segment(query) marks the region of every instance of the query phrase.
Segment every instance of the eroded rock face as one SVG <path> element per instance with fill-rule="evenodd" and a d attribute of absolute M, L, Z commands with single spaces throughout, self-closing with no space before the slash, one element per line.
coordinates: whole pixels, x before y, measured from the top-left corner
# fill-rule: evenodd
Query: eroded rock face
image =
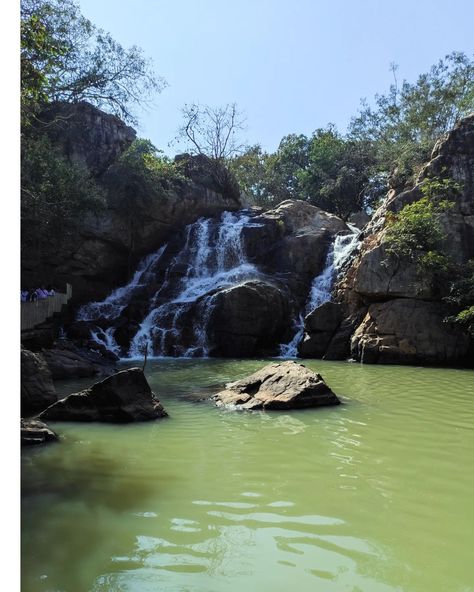
<path fill-rule="evenodd" d="M 132 368 L 117 373 L 94 385 L 88 389 L 70 395 L 52 405 L 40 414 L 39 419 L 47 421 L 74 421 L 87 422 L 94 421 L 118 423 L 124 423 L 157 419 L 167 415 L 161 404 L 151 390 L 141 368 Z"/>
<path fill-rule="evenodd" d="M 454 325 L 444 322 L 444 307 L 438 303 L 421 301 L 413 299 L 394 299 L 387 302 L 370 305 L 366 316 L 353 335 L 351 342 L 351 350 L 355 359 L 368 363 L 407 364 L 457 364 L 467 362 L 469 351 L 469 337 Z"/>
<path fill-rule="evenodd" d="M 302 365 L 291 361 L 268 365 L 246 378 L 226 385 L 226 389 L 216 394 L 212 398 L 218 406 L 231 405 L 240 409 L 251 410 L 265 409 L 272 410 L 282 410 L 336 405 L 340 404 L 339 399 L 325 383 L 320 375 L 311 371 Z"/>
<path fill-rule="evenodd" d="M 40 421 L 31 419 L 25 419 L 21 418 L 21 445 L 26 446 L 37 445 L 59 440 L 58 435 L 44 423 Z"/>
<path fill-rule="evenodd" d="M 431 159 L 423 169 L 414 188 L 400 193 L 390 192 L 364 231 L 366 236 L 359 256 L 354 261 L 339 286 L 338 297 L 345 304 L 347 315 L 343 322 L 349 327 L 352 318 L 352 331 L 338 334 L 351 343 L 351 352 L 355 359 L 370 363 L 464 364 L 471 365 L 474 361 L 469 359 L 469 336 L 458 327 L 454 327 L 443 321 L 450 313 L 443 300 L 447 293 L 448 283 L 442 284 L 430 273 L 422 272 L 415 261 L 401 261 L 389 257 L 386 250 L 385 237 L 386 220 L 389 213 L 398 213 L 405 205 L 413 203 L 422 197 L 421 184 L 427 178 L 448 177 L 459 185 L 460 191 L 442 196 L 455 203 L 441 219 L 446 237 L 440 248 L 461 266 L 474 257 L 474 115 L 463 119 L 455 128 L 438 141 L 433 151 Z"/>
<path fill-rule="evenodd" d="M 136 132 L 117 117 L 106 113 L 86 102 L 77 103 L 53 103 L 42 115 L 43 121 L 51 121 L 46 131 L 54 143 L 60 147 L 63 154 L 73 163 L 84 165 L 89 169 L 94 176 L 100 176 L 114 161 L 136 138 Z"/>
<path fill-rule="evenodd" d="M 34 353 L 28 350 L 22 348 L 21 353 L 21 414 L 24 416 L 32 415 L 46 408 L 57 400 L 57 395 L 52 380 L 52 376 L 49 368 L 45 360 L 40 354 Z"/>
<path fill-rule="evenodd" d="M 212 355 L 228 357 L 252 356 L 265 350 L 269 351 L 275 348 L 288 326 L 289 322 L 289 307 L 287 294 L 280 288 L 268 282 L 252 280 L 220 291 L 212 298 L 212 310 L 208 325 Z"/>

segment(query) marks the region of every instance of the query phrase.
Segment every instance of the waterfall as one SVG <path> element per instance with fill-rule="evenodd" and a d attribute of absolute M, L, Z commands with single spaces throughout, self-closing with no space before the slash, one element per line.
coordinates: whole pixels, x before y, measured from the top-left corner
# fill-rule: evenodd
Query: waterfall
<path fill-rule="evenodd" d="M 350 234 L 336 236 L 328 251 L 323 271 L 317 276 L 313 280 L 305 307 L 303 312 L 300 313 L 293 323 L 294 336 L 288 343 L 280 344 L 279 351 L 279 357 L 284 358 L 293 358 L 297 357 L 297 347 L 303 336 L 304 330 L 304 317 L 325 302 L 330 301 L 333 283 L 358 244 L 360 232 L 355 226 L 348 225 L 351 231 Z"/>
<path fill-rule="evenodd" d="M 208 356 L 207 327 L 212 311 L 214 293 L 218 290 L 247 280 L 261 277 L 257 267 L 247 261 L 242 240 L 242 228 L 254 225 L 248 212 L 224 212 L 219 220 L 202 218 L 187 226 L 184 232 L 184 246 L 169 262 L 166 245 L 142 261 L 132 279 L 127 285 L 115 290 L 102 302 L 94 302 L 84 306 L 78 311 L 77 320 L 98 323 L 91 331 L 91 338 L 115 353 L 120 353 L 130 358 L 140 358 L 147 346 L 149 355 L 159 357 L 166 356 L 191 357 Z M 140 297 L 140 289 L 152 274 L 157 289 L 151 296 L 147 293 L 146 313 L 142 319 L 127 352 L 121 351 L 114 338 L 115 324 L 128 304 Z M 159 273 L 153 270 L 162 257 L 166 258 Z M 103 328 L 107 323 L 113 326 Z"/>
<path fill-rule="evenodd" d="M 102 318 L 110 320 L 118 318 L 120 314 L 125 307 L 132 299 L 134 293 L 138 287 L 145 285 L 149 271 L 162 256 L 167 245 L 163 245 L 159 250 L 144 258 L 139 264 L 137 270 L 128 284 L 115 290 L 102 302 L 92 302 L 82 306 L 78 311 L 76 318 L 81 321 L 93 321 Z"/>
<path fill-rule="evenodd" d="M 138 331 L 133 339 L 128 353 L 131 358 L 140 357 L 145 346 L 156 356 L 165 356 L 170 355 L 184 357 L 208 356 L 207 325 L 212 311 L 213 291 L 261 276 L 258 269 L 247 261 L 242 242 L 241 234 L 244 227 L 251 225 L 250 216 L 244 211 L 239 213 L 223 212 L 219 224 L 210 219 L 200 219 L 195 223 L 187 227 L 185 245 L 168 271 L 173 273 L 173 266 L 187 264 L 187 271 L 171 292 L 172 297 L 159 304 L 158 294 L 155 298 L 155 305 L 142 322 Z M 185 316 L 196 306 L 193 324 L 189 327 L 189 319 Z M 183 339 L 186 330 L 188 335 Z"/>

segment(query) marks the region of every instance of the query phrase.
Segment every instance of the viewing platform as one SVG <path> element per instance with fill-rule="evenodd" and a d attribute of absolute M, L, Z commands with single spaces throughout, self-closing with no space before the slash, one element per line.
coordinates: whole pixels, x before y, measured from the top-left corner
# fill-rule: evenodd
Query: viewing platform
<path fill-rule="evenodd" d="M 66 284 L 66 293 L 57 292 L 54 296 L 30 302 L 21 302 L 21 331 L 32 329 L 45 321 L 56 313 L 59 313 L 68 302 L 72 295 L 72 288 L 70 284 Z"/>

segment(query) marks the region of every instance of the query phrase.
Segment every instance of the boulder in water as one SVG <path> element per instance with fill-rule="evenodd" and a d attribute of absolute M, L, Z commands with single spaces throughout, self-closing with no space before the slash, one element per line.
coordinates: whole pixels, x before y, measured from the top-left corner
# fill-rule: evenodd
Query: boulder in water
<path fill-rule="evenodd" d="M 326 384 L 320 375 L 311 371 L 301 364 L 290 361 L 270 364 L 246 378 L 226 385 L 226 389 L 214 395 L 213 399 L 218 406 L 231 405 L 241 409 L 248 409 L 255 410 L 260 409 L 281 410 L 337 405 L 341 402 Z"/>
<path fill-rule="evenodd" d="M 211 346 L 210 351 L 212 355 L 228 357 L 252 356 L 271 351 L 281 339 L 289 324 L 289 307 L 287 297 L 283 290 L 271 283 L 259 280 L 250 280 L 228 288 L 223 289 L 212 297 L 212 310 L 208 326 Z"/>
<path fill-rule="evenodd" d="M 57 395 L 52 380 L 52 375 L 45 360 L 41 354 L 35 353 L 25 349 L 21 349 L 21 414 L 27 416 L 38 412 L 49 406 L 57 400 Z"/>
<path fill-rule="evenodd" d="M 117 373 L 83 391 L 68 396 L 47 408 L 39 417 L 41 420 L 64 421 L 78 421 L 85 422 L 96 421 L 116 423 L 124 423 L 157 419 L 167 415 L 161 404 L 151 390 L 142 370 L 138 368 L 132 368 Z"/>
<path fill-rule="evenodd" d="M 53 431 L 44 423 L 40 421 L 31 419 L 25 419 L 21 418 L 21 445 L 24 446 L 37 445 L 58 440 L 58 435 Z"/>

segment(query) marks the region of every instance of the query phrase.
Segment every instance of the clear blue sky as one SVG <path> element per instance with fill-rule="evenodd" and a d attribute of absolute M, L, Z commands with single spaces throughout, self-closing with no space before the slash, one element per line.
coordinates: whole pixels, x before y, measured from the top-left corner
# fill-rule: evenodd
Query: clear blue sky
<path fill-rule="evenodd" d="M 82 12 L 97 25 L 107 30 L 124 46 L 139 45 L 154 62 L 157 71 L 170 85 L 157 97 L 153 111 L 140 114 L 139 134 L 170 154 L 180 151 L 178 147 L 167 148 L 180 124 L 180 106 L 193 101 L 216 106 L 235 101 L 247 117 L 247 129 L 243 135 L 249 143 L 259 142 L 268 150 L 274 150 L 283 136 L 292 132 L 309 134 L 316 128 L 333 121 L 343 132 L 363 97 L 371 99 L 376 92 L 385 92 L 393 79 L 389 67 L 392 61 L 399 65 L 399 78 L 414 79 L 442 57 L 454 50 L 472 54 L 474 50 L 474 2 L 470 0 L 316 0 L 105 0 L 79 0 Z"/>

